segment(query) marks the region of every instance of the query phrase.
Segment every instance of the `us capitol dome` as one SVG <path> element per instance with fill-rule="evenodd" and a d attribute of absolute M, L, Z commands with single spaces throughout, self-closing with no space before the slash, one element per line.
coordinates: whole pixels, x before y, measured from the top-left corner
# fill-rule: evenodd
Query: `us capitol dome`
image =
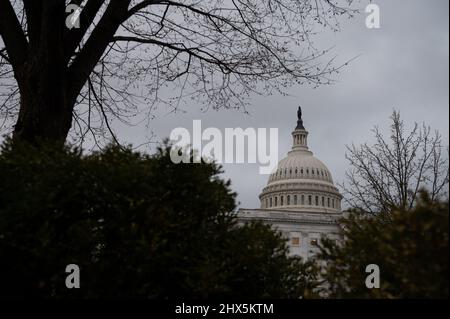
<path fill-rule="evenodd" d="M 277 168 L 270 176 L 267 184 L 263 189 L 259 197 L 261 204 L 259 209 L 239 209 L 238 218 L 241 223 L 257 220 L 270 224 L 287 238 L 291 255 L 300 255 L 306 260 L 317 252 L 317 245 L 323 236 L 336 240 L 340 240 L 339 218 L 342 216 L 341 207 L 342 196 L 334 185 L 332 175 L 324 163 L 315 157 L 308 147 L 308 133 L 303 124 L 302 111 L 299 106 L 297 114 L 297 124 L 292 134 L 292 148 L 284 159 L 279 162 Z"/>

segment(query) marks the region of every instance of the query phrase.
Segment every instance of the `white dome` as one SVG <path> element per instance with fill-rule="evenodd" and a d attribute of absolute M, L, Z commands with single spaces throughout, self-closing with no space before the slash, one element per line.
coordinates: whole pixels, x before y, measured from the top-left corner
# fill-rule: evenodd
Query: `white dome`
<path fill-rule="evenodd" d="M 305 180 L 306 179 L 318 180 L 332 184 L 334 183 L 330 172 L 323 162 L 313 156 L 312 152 L 306 151 L 291 151 L 286 158 L 282 159 L 278 164 L 277 170 L 272 174 L 270 175 L 269 184 L 280 180 L 299 179 Z"/>
<path fill-rule="evenodd" d="M 340 212 L 342 196 L 334 185 L 331 173 L 322 161 L 313 156 L 313 153 L 308 149 L 307 142 L 308 133 L 303 126 L 301 115 L 299 112 L 299 118 L 296 129 L 292 132 L 293 140 L 293 147 L 286 157 L 279 162 L 276 171 L 270 175 L 268 183 L 260 195 L 261 205 L 261 209 L 276 209 L 312 212 L 328 212 L 333 213 Z"/>

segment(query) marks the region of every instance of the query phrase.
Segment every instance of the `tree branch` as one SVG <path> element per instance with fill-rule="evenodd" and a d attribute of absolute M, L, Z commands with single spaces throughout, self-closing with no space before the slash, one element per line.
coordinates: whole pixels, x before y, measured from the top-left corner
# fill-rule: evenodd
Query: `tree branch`
<path fill-rule="evenodd" d="M 66 38 L 64 46 L 65 58 L 67 63 L 73 55 L 76 49 L 79 45 L 86 33 L 92 23 L 97 15 L 100 9 L 105 2 L 105 0 L 89 0 L 86 5 L 81 12 L 79 19 L 80 19 L 80 28 L 73 28 L 66 31 Z"/>
<path fill-rule="evenodd" d="M 70 81 L 69 87 L 68 98 L 73 101 L 75 100 L 99 60 L 108 46 L 113 36 L 120 26 L 126 13 L 131 0 L 123 0 L 119 1 L 111 1 L 108 6 L 104 14 L 90 36 L 87 42 L 79 53 L 70 67 L 68 72 Z"/>
<path fill-rule="evenodd" d="M 130 18 L 131 17 L 139 11 L 147 7 L 148 6 L 165 2 L 164 0 L 145 0 L 129 9 L 127 13 L 124 17 L 124 21 L 123 22 Z"/>
<path fill-rule="evenodd" d="M 9 0 L 0 0 L 0 35 L 4 42 L 8 55 L 10 61 L 14 69 L 17 69 L 25 60 L 27 55 L 28 47 L 28 43 L 20 23 L 11 4 Z"/>
<path fill-rule="evenodd" d="M 23 0 L 25 12 L 27 17 L 27 26 L 29 41 L 32 46 L 39 42 L 39 38 L 41 33 L 42 5 L 42 0 Z"/>
<path fill-rule="evenodd" d="M 1 50 L 0 48 L 0 57 L 2 57 L 6 62 L 11 63 L 8 57 L 5 53 L 6 53 L 6 48 L 2 48 Z"/>

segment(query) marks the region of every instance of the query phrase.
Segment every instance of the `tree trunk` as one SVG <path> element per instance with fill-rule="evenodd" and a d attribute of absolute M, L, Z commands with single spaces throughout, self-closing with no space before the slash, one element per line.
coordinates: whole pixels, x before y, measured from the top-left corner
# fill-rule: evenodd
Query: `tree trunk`
<path fill-rule="evenodd" d="M 20 111 L 14 131 L 14 139 L 26 141 L 35 144 L 39 142 L 53 141 L 62 144 L 65 140 L 71 127 L 73 108 L 67 100 L 66 93 L 66 82 L 63 74 L 54 74 L 49 68 L 42 65 L 33 65 L 24 69 L 23 78 L 19 80 L 21 100 Z"/>
<path fill-rule="evenodd" d="M 35 144 L 41 142 L 51 141 L 63 144 L 71 127 L 74 101 L 68 98 L 67 89 L 67 69 L 65 61 L 64 49 L 62 45 L 64 34 L 64 2 L 52 0 L 46 1 L 41 13 L 43 17 L 40 25 L 41 31 L 37 39 L 30 41 L 30 47 L 27 59 L 15 73 L 21 96 L 19 116 L 14 131 L 14 138 Z"/>

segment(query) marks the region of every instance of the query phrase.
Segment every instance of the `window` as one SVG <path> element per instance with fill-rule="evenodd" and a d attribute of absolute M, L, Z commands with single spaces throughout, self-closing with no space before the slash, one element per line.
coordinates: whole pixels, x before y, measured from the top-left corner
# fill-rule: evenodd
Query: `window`
<path fill-rule="evenodd" d="M 322 197 L 322 205 L 324 208 L 325 204 L 325 199 L 326 198 Z"/>
<path fill-rule="evenodd" d="M 279 198 L 275 197 L 275 206 L 278 206 L 278 199 Z"/>
<path fill-rule="evenodd" d="M 287 205 L 290 205 L 290 195 L 287 195 Z"/>
<path fill-rule="evenodd" d="M 301 205 L 304 205 L 305 203 L 305 196 L 303 195 L 301 195 Z"/>
<path fill-rule="evenodd" d="M 330 207 L 330 198 L 327 198 L 327 206 Z"/>
<path fill-rule="evenodd" d="M 301 170 L 301 174 L 305 174 L 304 173 L 303 167 Z"/>
<path fill-rule="evenodd" d="M 318 239 L 316 238 L 312 238 L 310 241 L 310 245 L 313 246 L 317 246 L 318 244 Z"/>
<path fill-rule="evenodd" d="M 336 200 L 332 199 L 332 208 L 335 208 L 335 201 Z"/>
<path fill-rule="evenodd" d="M 298 237 L 292 237 L 291 240 L 291 245 L 294 246 L 298 246 L 296 247 L 300 246 L 300 238 Z"/>
<path fill-rule="evenodd" d="M 284 204 L 284 196 L 281 196 L 280 201 L 280 205 L 283 206 Z"/>
<path fill-rule="evenodd" d="M 308 197 L 308 204 L 311 205 L 312 205 L 312 197 L 310 194 Z"/>
<path fill-rule="evenodd" d="M 267 209 L 268 205 L 268 200 L 266 197 L 265 202 L 265 206 Z"/>
<path fill-rule="evenodd" d="M 270 204 L 270 208 L 271 207 L 273 206 L 272 196 L 269 200 Z"/>
<path fill-rule="evenodd" d="M 315 196 L 315 205 L 318 206 L 319 206 L 319 197 L 317 196 Z"/>
<path fill-rule="evenodd" d="M 298 200 L 297 195 L 294 195 L 294 205 L 297 205 L 298 204 Z"/>

